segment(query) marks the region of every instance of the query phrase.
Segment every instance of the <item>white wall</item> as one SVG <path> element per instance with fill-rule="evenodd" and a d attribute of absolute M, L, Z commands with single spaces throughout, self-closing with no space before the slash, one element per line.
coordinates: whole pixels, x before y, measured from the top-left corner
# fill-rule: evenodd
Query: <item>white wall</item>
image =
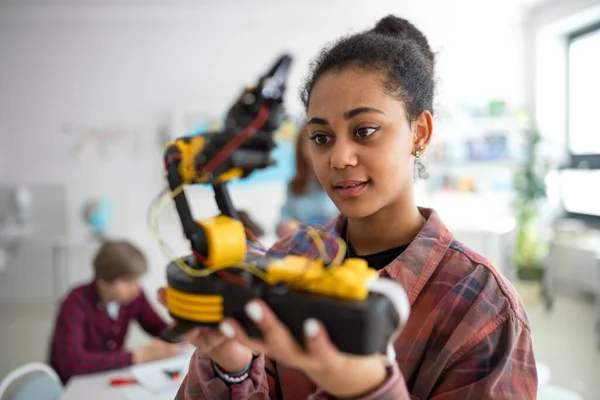
<path fill-rule="evenodd" d="M 0 182 L 63 183 L 67 186 L 68 228 L 70 241 L 82 241 L 87 232 L 79 217 L 82 201 L 103 194 L 117 205 L 112 234 L 132 239 L 146 251 L 151 260 L 151 273 L 146 285 L 151 289 L 162 283 L 165 261 L 145 224 L 148 203 L 161 186 L 161 146 L 158 142 L 157 125 L 171 110 L 194 105 L 214 114 L 221 114 L 244 84 L 251 83 L 282 50 L 291 51 L 296 61 L 288 92 L 289 108 L 297 115 L 301 113 L 297 90 L 310 60 L 324 43 L 342 34 L 368 27 L 384 14 L 393 13 L 411 20 L 426 33 L 438 54 L 440 103 L 463 100 L 474 101 L 503 98 L 514 104 L 522 103 L 524 94 L 522 9 L 518 0 L 486 2 L 471 0 L 269 1 L 173 2 L 147 1 L 94 1 L 81 2 L 53 0 L 45 2 L 4 1 L 0 9 Z M 107 156 L 103 159 L 93 145 L 78 156 L 71 155 L 79 136 L 60 132 L 64 123 L 76 123 L 92 128 L 111 126 L 137 133 L 109 143 Z M 259 219 L 274 221 L 282 198 L 282 186 L 274 186 L 267 192 L 238 193 L 236 198 L 252 207 Z M 208 215 L 215 210 L 212 198 L 207 195 L 195 205 L 199 215 Z M 172 222 L 164 229 L 174 243 L 181 238 L 178 226 Z M 32 285 L 30 293 L 20 293 L 21 298 L 35 298 L 41 292 Z M 256 211 L 265 199 L 271 199 L 267 214 Z M 88 266 L 83 265 L 78 268 L 84 276 Z"/>

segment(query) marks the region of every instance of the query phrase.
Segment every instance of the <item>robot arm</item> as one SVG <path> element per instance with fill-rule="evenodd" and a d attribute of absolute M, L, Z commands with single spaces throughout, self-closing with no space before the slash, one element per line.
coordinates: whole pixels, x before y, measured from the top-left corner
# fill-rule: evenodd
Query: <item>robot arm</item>
<path fill-rule="evenodd" d="M 228 113 L 223 131 L 178 139 L 166 145 L 165 158 L 165 166 L 169 185 L 174 194 L 174 200 L 186 237 L 190 242 L 194 253 L 207 257 L 207 238 L 203 230 L 193 218 L 182 186 L 197 183 L 208 183 L 212 185 L 216 203 L 222 215 L 239 220 L 238 212 L 234 207 L 226 187 L 228 181 L 237 178 L 245 178 L 258 169 L 263 169 L 275 164 L 270 155 L 275 146 L 274 135 L 284 118 L 282 102 L 285 89 L 285 81 L 291 65 L 291 57 L 285 54 L 275 64 L 267 74 L 260 79 L 256 87 L 245 89 Z"/>
<path fill-rule="evenodd" d="M 193 255 L 172 261 L 167 268 L 166 306 L 177 324 L 162 336 L 171 341 L 195 326 L 216 326 L 224 317 L 232 317 L 238 320 L 252 337 L 261 333 L 243 312 L 244 305 L 253 298 L 262 298 L 290 330 L 299 342 L 303 342 L 302 324 L 308 318 L 317 318 L 324 323 L 332 340 L 342 352 L 357 354 L 371 354 L 385 350 L 397 335 L 409 315 L 408 300 L 400 285 L 392 281 L 382 282 L 377 273 L 361 259 L 339 259 L 328 266 L 325 260 L 313 260 L 299 256 L 288 256 L 281 259 L 255 258 L 249 262 L 245 230 L 231 201 L 226 185 L 231 179 L 243 179 L 256 170 L 274 165 L 270 155 L 275 146 L 273 135 L 283 121 L 283 96 L 291 58 L 284 54 L 255 87 L 245 90 L 229 111 L 222 131 L 178 139 L 166 146 L 165 165 L 168 181 L 186 238 L 190 241 Z M 199 221 L 193 219 L 183 186 L 198 183 L 212 184 L 220 215 Z"/>

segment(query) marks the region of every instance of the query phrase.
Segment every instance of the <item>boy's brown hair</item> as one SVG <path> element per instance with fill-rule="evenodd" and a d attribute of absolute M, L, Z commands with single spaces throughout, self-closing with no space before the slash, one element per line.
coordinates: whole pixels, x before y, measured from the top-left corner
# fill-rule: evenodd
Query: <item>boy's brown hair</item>
<path fill-rule="evenodd" d="M 126 241 L 118 241 L 110 240 L 104 242 L 98 251 L 93 261 L 93 265 L 96 279 L 101 279 L 108 283 L 112 283 L 121 279 L 137 279 L 147 272 L 147 260 L 141 250 L 132 244 Z"/>

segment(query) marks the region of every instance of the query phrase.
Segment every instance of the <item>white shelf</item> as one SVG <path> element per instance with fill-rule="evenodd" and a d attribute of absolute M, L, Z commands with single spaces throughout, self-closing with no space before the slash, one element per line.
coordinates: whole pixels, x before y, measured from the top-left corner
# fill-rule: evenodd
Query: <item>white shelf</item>
<path fill-rule="evenodd" d="M 21 240 L 33 234 L 34 230 L 32 224 L 18 224 L 13 222 L 5 223 L 0 226 L 0 246 L 4 244 L 14 243 L 16 241 Z"/>
<path fill-rule="evenodd" d="M 526 119 L 516 116 L 493 117 L 489 116 L 483 117 L 448 118 L 438 121 L 438 126 L 445 128 L 485 131 L 508 130 L 526 130 L 530 128 L 530 124 Z"/>

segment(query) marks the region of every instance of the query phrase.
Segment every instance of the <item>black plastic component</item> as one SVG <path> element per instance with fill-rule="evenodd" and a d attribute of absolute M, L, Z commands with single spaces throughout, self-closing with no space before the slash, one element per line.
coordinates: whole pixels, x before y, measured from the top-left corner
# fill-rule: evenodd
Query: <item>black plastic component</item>
<path fill-rule="evenodd" d="M 163 340 L 170 343 L 178 343 L 182 342 L 181 337 L 188 332 L 197 327 L 197 325 L 193 323 L 189 323 L 178 319 L 176 324 L 162 331 L 159 336 Z"/>
<path fill-rule="evenodd" d="M 165 159 L 167 178 L 170 190 L 173 191 L 177 190 L 183 183 L 183 181 L 178 170 L 180 162 L 179 160 L 180 154 L 176 145 L 171 145 L 165 153 Z M 182 190 L 174 199 L 175 205 L 185 234 L 188 240 L 193 240 L 193 236 L 198 230 L 195 222 L 192 216 L 187 200 L 185 196 L 185 192 Z"/>
<path fill-rule="evenodd" d="M 204 142 L 204 150 L 195 157 L 195 165 L 199 174 L 232 140 L 241 140 L 237 147 L 217 165 L 212 165 L 216 169 L 210 171 L 215 178 L 234 168 L 241 168 L 244 172 L 243 177 L 246 177 L 256 170 L 266 168 L 275 164 L 271 156 L 272 151 L 276 146 L 274 134 L 287 118 L 283 105 L 286 80 L 290 70 L 292 60 L 289 55 L 283 55 L 276 61 L 267 74 L 261 77 L 255 87 L 244 90 L 227 112 L 224 126 L 222 131 L 203 134 Z M 252 126 L 259 119 L 261 124 Z M 237 137 L 244 132 L 244 138 Z"/>
<path fill-rule="evenodd" d="M 294 291 L 285 285 L 271 286 L 264 284 L 256 278 L 250 276 L 247 287 L 229 281 L 215 274 L 202 278 L 194 278 L 187 275 L 173 263 L 169 265 L 167 272 L 168 284 L 175 289 L 188 293 L 221 295 L 224 299 L 224 316 L 234 318 L 241 323 L 251 337 L 260 337 L 260 332 L 243 311 L 245 304 L 253 298 L 260 298 L 267 303 L 300 344 L 304 343 L 303 324 L 307 318 L 315 318 L 324 324 L 332 341 L 342 352 L 359 355 L 368 355 L 384 351 L 389 340 L 399 323 L 399 318 L 393 305 L 389 299 L 379 294 L 372 294 L 364 301 L 358 301 L 339 299 L 306 292 Z M 173 341 L 176 336 L 175 331 L 185 332 L 195 326 L 216 327 L 217 324 L 199 324 L 171 316 L 182 324 L 164 333 Z M 228 273 L 235 273 L 236 269 L 228 269 Z M 191 258 L 186 262 L 192 262 Z"/>
<path fill-rule="evenodd" d="M 167 281 L 169 286 L 179 291 L 187 293 L 203 295 L 221 295 L 224 300 L 224 316 L 234 318 L 242 324 L 250 336 L 259 336 L 259 330 L 246 315 L 243 309 L 246 303 L 254 298 L 262 298 L 262 289 L 261 285 L 255 277 L 244 271 L 233 268 L 226 270 L 230 274 L 234 274 L 244 278 L 248 285 L 244 286 L 237 284 L 220 277 L 218 274 L 214 273 L 206 277 L 191 277 L 184 272 L 173 262 L 168 265 L 167 270 Z M 171 314 L 174 320 L 181 322 L 187 327 L 184 331 L 188 331 L 190 327 L 217 327 L 218 323 L 200 323 L 183 319 Z M 191 256 L 183 260 L 193 267 L 199 263 Z M 162 336 L 173 335 L 172 331 L 177 328 L 169 328 Z"/>
<path fill-rule="evenodd" d="M 228 216 L 237 220 L 241 220 L 238 211 L 235 209 L 228 191 L 224 183 L 217 183 L 212 185 L 214 192 L 215 200 L 220 211 L 224 215 Z"/>
<path fill-rule="evenodd" d="M 380 294 L 370 294 L 365 301 L 357 301 L 340 299 L 309 293 L 293 291 L 287 291 L 274 287 L 269 293 L 265 300 L 282 321 L 290 330 L 299 343 L 304 342 L 303 323 L 308 318 L 315 318 L 323 323 L 332 341 L 340 351 L 351 354 L 360 355 L 367 355 L 384 352 L 389 340 L 399 323 L 399 318 L 390 300 Z"/>
<path fill-rule="evenodd" d="M 275 130 L 266 130 L 263 128 L 249 137 L 224 159 L 220 162 L 212 172 L 213 176 L 217 177 L 233 168 L 241 168 L 244 172 L 246 176 L 257 170 L 265 169 L 275 164 L 275 162 L 271 155 L 276 146 L 273 136 Z M 217 156 L 229 142 L 233 140 L 241 131 L 244 127 L 239 127 L 240 130 L 235 132 L 224 131 L 205 133 L 202 135 L 204 139 L 204 149 L 195 157 L 195 167 L 198 173 L 201 174 L 206 165 Z M 278 111 L 269 110 L 269 115 Z"/>
<path fill-rule="evenodd" d="M 257 139 L 268 138 L 272 139 L 272 133 L 277 130 L 286 116 L 283 111 L 283 99 L 286 87 L 286 80 L 289 74 L 292 62 L 292 58 L 288 55 L 284 54 L 277 60 L 269 71 L 259 79 L 258 84 L 253 88 L 245 90 L 233 105 L 227 112 L 225 123 L 225 130 L 232 133 L 237 134 L 253 120 L 258 114 L 260 109 L 263 105 L 268 104 L 270 108 L 269 116 L 262 127 L 260 131 L 256 133 Z M 264 140 L 258 140 L 254 143 L 259 143 Z"/>

